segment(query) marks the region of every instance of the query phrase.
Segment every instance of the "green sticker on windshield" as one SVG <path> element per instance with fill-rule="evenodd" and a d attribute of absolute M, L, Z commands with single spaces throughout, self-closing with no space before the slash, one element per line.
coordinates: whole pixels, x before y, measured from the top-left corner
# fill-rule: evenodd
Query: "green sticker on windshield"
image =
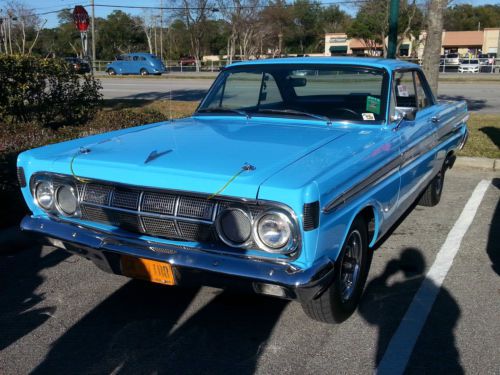
<path fill-rule="evenodd" d="M 380 99 L 371 96 L 367 96 L 366 109 L 366 111 L 371 112 L 378 115 L 379 113 L 380 115 L 380 107 L 381 103 Z"/>

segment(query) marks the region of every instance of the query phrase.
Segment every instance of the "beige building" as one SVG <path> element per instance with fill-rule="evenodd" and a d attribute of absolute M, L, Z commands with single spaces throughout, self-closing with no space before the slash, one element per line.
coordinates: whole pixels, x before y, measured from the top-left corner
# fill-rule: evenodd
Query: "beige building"
<path fill-rule="evenodd" d="M 487 28 L 481 31 L 443 31 L 442 38 L 442 54 L 453 52 L 457 52 L 462 55 L 469 53 L 474 56 L 480 53 L 498 53 L 500 41 L 500 28 Z M 381 56 L 383 49 L 382 45 L 354 38 L 348 38 L 346 33 L 327 33 L 325 36 L 325 47 L 324 54 L 327 56 L 338 56 L 347 55 L 362 56 L 366 55 L 377 56 Z M 422 58 L 425 41 L 425 33 L 422 33 L 418 39 L 413 38 L 409 39 L 407 37 L 401 44 L 399 50 L 399 56 Z"/>

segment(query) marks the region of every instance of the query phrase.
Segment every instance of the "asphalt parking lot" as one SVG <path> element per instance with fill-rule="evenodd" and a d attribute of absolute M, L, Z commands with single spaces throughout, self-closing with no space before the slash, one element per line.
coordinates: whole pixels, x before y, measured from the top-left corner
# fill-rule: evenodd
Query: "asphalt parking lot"
<path fill-rule="evenodd" d="M 186 78 L 180 79 L 158 78 L 113 78 L 99 77 L 103 86 L 102 92 L 105 99 L 132 99 L 155 100 L 166 99 L 196 101 L 201 100 L 213 81 L 211 77 L 205 78 Z M 445 100 L 467 100 L 469 108 L 472 112 L 487 113 L 500 113 L 500 81 L 454 82 L 446 81 L 439 84 L 439 98 Z"/>
<path fill-rule="evenodd" d="M 410 353 L 403 369 L 407 374 L 440 373 L 500 374 L 500 177 L 498 173 L 455 168 L 447 174 L 442 202 L 435 208 L 416 207 L 376 251 L 362 303 L 353 316 L 341 325 L 331 326 L 309 320 L 297 303 L 209 288 L 185 289 L 143 283 L 104 273 L 83 259 L 52 248 L 36 246 L 0 257 L 0 374 L 49 373 L 93 374 L 98 373 L 150 374 L 221 373 L 371 374 L 383 362 L 388 373 L 398 373 L 390 359 L 401 349 Z M 457 244 L 456 230 L 463 231 L 463 240 L 458 242 L 456 256 L 447 259 L 449 270 L 440 289 L 432 275 L 450 242 Z M 463 209 L 472 196 L 478 206 L 476 214 Z M 402 330 L 406 335 L 398 347 L 393 344 Z M 438 294 L 434 304 L 425 291 L 433 290 Z M 477 186 L 486 188 L 484 195 L 477 196 Z M 425 306 L 432 306 L 428 316 L 422 313 Z M 461 224 L 463 219 L 472 221 L 469 227 Z M 418 314 L 404 314 L 416 307 Z"/>

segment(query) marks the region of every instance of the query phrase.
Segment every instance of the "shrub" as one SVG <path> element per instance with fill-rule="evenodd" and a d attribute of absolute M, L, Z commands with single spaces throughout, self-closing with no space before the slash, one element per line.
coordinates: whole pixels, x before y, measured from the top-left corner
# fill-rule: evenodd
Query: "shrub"
<path fill-rule="evenodd" d="M 26 122 L 35 120 L 43 124 L 66 124 L 81 123 L 93 117 L 102 98 L 100 82 L 90 75 L 78 75 L 71 65 L 60 59 L 46 59 L 30 56 L 17 56 L 1 55 L 0 60 L 0 121 L 21 122 Z"/>

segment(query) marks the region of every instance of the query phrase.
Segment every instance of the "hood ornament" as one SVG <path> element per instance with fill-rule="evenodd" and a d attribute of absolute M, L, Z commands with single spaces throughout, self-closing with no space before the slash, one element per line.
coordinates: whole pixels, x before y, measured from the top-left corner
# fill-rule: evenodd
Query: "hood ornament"
<path fill-rule="evenodd" d="M 168 154 L 174 150 L 170 149 L 165 151 L 159 152 L 156 150 L 152 151 L 144 162 L 144 164 L 146 164 L 164 155 Z"/>

